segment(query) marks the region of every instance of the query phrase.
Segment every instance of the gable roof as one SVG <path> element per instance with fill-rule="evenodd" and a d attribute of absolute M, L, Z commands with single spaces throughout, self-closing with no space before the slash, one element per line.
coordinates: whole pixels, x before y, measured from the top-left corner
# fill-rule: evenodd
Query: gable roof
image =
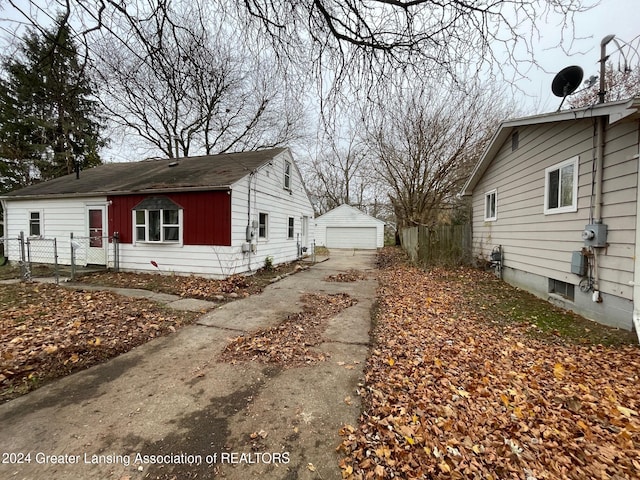
<path fill-rule="evenodd" d="M 517 127 L 548 123 L 579 120 L 604 116 L 609 116 L 609 125 L 624 119 L 635 119 L 640 118 L 640 96 L 630 99 L 593 105 L 591 106 L 520 118 L 502 122 L 492 138 L 488 146 L 462 189 L 461 196 L 468 196 L 472 194 L 474 188 L 480 180 L 495 156 Z"/>
<path fill-rule="evenodd" d="M 79 180 L 74 173 L 7 193 L 3 197 L 9 199 L 19 198 L 80 196 L 93 195 L 143 193 L 170 191 L 208 190 L 226 189 L 239 180 L 288 149 L 284 147 L 255 151 L 170 159 L 157 159 L 134 162 L 105 164 L 81 171 Z"/>
<path fill-rule="evenodd" d="M 329 211 L 318 217 L 316 217 L 316 221 L 323 221 L 330 220 L 333 216 L 340 215 L 343 210 L 347 210 L 353 215 L 359 216 L 367 219 L 373 221 L 380 223 L 384 225 L 385 222 L 363 212 L 359 209 L 350 205 L 346 204 L 342 204 Z"/>

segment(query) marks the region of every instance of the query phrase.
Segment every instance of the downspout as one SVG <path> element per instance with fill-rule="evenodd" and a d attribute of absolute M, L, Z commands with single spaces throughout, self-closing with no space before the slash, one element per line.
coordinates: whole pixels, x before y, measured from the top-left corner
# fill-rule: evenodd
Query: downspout
<path fill-rule="evenodd" d="M 2 239 L 4 240 L 7 239 L 8 231 L 7 210 L 6 203 L 6 199 L 0 199 L 0 205 L 2 206 L 3 214 L 3 218 L 4 226 Z"/>
<path fill-rule="evenodd" d="M 252 170 L 248 177 L 248 197 L 247 214 L 248 216 L 247 221 L 246 234 L 245 239 L 247 243 L 251 243 L 252 238 L 251 223 L 251 183 L 253 178 L 255 174 L 255 170 Z M 251 272 L 251 246 L 250 244 L 247 252 L 248 258 L 248 271 Z"/>
<path fill-rule="evenodd" d="M 8 225 L 7 214 L 6 199 L 0 199 L 0 205 L 2 206 L 3 214 L 3 225 L 4 225 L 2 238 L 1 236 L 0 239 L 3 245 L 3 253 L 0 257 L 0 265 L 4 265 L 6 259 L 9 255 L 9 246 L 7 241 L 8 237 Z"/>
<path fill-rule="evenodd" d="M 635 243 L 634 277 L 632 282 L 633 288 L 633 312 L 632 316 L 633 320 L 633 324 L 640 344 L 640 250 L 640 169 L 640 143 L 639 143 L 638 166 L 637 174 L 636 197 L 637 201 L 636 210 Z"/>

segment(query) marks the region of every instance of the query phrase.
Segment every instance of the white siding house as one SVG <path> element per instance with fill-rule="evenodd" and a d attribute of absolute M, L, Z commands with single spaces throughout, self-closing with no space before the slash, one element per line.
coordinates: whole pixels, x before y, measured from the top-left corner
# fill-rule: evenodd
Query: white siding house
<path fill-rule="evenodd" d="M 635 318 L 640 319 L 640 228 L 638 224 L 639 174 L 640 98 L 518 119 L 502 123 L 465 186 L 462 194 L 472 197 L 473 213 L 473 248 L 476 256 L 488 259 L 494 247 L 501 246 L 503 253 L 503 276 L 505 280 L 601 323 L 632 330 Z"/>
<path fill-rule="evenodd" d="M 354 207 L 344 204 L 316 218 L 315 223 L 315 241 L 317 245 L 334 248 L 376 249 L 384 246 L 384 230 L 385 222 L 368 215 Z"/>
<path fill-rule="evenodd" d="M 76 263 L 115 266 L 114 235 L 119 238 L 118 263 L 122 271 L 156 271 L 219 277 L 256 270 L 264 266 L 267 256 L 276 264 L 297 260 L 311 246 L 310 229 L 313 218 L 313 209 L 300 174 L 289 149 L 277 149 L 177 159 L 103 165 L 81 172 L 79 180 L 72 175 L 33 185 L 0 197 L 5 213 L 5 239 L 10 249 L 6 253 L 11 261 L 18 260 L 17 239 L 21 232 L 36 246 L 56 237 L 58 244 L 58 263 L 67 264 L 71 261 L 71 233 L 76 247 Z M 42 256 L 31 260 L 46 262 Z"/>

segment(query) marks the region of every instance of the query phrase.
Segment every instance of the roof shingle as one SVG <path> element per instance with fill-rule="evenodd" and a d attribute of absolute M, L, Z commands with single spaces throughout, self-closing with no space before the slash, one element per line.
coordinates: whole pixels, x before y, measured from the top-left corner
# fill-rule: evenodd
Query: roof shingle
<path fill-rule="evenodd" d="M 69 196 L 93 194 L 123 194 L 139 192 L 153 192 L 171 190 L 223 189 L 247 175 L 256 168 L 266 163 L 287 149 L 275 148 L 255 151 L 170 159 L 157 159 L 126 163 L 114 163 L 106 164 L 82 171 L 78 180 L 75 174 L 68 175 L 33 185 L 5 194 L 6 198 L 13 198 L 37 196 Z"/>

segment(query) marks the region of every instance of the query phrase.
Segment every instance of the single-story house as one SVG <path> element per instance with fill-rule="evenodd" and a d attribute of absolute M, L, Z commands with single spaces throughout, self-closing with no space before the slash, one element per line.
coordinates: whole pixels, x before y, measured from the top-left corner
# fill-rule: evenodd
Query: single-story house
<path fill-rule="evenodd" d="M 315 239 L 317 245 L 332 248 L 375 249 L 384 247 L 384 230 L 385 222 L 364 213 L 358 209 L 347 204 L 343 204 L 331 210 L 316 218 L 315 223 Z"/>
<path fill-rule="evenodd" d="M 489 259 L 494 248 L 501 247 L 502 273 L 505 280 L 598 322 L 631 330 L 640 318 L 640 214 L 639 162 L 640 144 L 640 98 L 624 100 L 506 121 L 501 124 L 465 185 L 462 194 L 471 197 L 473 209 L 473 247 L 476 257 Z"/>
<path fill-rule="evenodd" d="M 313 209 L 299 171 L 288 148 L 276 148 L 256 151 L 170 159 L 155 159 L 129 163 L 110 163 L 58 178 L 14 191 L 0 197 L 5 214 L 5 238 L 9 247 L 9 260 L 18 260 L 18 254 L 11 241 L 23 233 L 26 238 L 39 239 L 58 238 L 58 262 L 70 264 L 72 249 L 60 246 L 69 244 L 72 233 L 77 262 L 113 266 L 116 249 L 110 248 L 117 235 L 119 268 L 124 271 L 156 271 L 198 275 L 219 278 L 238 273 L 254 271 L 263 266 L 267 257 L 275 264 L 296 260 L 311 244 L 310 229 L 313 219 Z"/>

